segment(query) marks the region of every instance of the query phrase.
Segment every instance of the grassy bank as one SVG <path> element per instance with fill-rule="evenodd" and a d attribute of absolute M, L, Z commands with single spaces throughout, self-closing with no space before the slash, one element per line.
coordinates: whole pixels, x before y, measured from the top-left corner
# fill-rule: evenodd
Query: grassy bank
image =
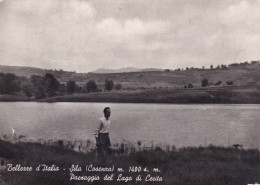
<path fill-rule="evenodd" d="M 241 87 L 237 86 L 231 86 L 229 87 L 218 87 L 202 88 L 180 89 L 153 89 L 130 91 L 113 91 L 107 92 L 85 93 L 74 93 L 74 94 L 51 97 L 43 99 L 35 99 L 31 98 L 30 101 L 27 97 L 20 95 L 0 95 L 0 101 L 29 101 L 52 102 L 106 102 L 129 103 L 176 103 L 180 104 L 199 103 L 219 103 L 242 104 L 260 104 L 260 86 L 245 86 Z"/>
<path fill-rule="evenodd" d="M 12 94 L 14 95 L 8 94 L 4 94 L 0 95 L 0 101 L 29 101 L 29 98 L 24 95 L 18 94 Z"/>
<path fill-rule="evenodd" d="M 141 166 L 143 170 L 146 166 L 149 169 L 158 168 L 162 173 L 150 172 L 151 176 L 159 175 L 163 178 L 163 182 L 149 182 L 141 181 L 136 184 L 188 185 L 186 184 L 205 185 L 215 185 L 230 184 L 243 185 L 251 183 L 260 182 L 260 154 L 258 150 L 241 150 L 230 148 L 208 146 L 210 147 L 200 147 L 184 148 L 176 150 L 166 151 L 162 150 L 158 147 L 151 150 L 137 151 L 125 154 L 120 151 L 115 151 L 110 158 L 111 162 L 110 166 L 114 165 L 116 169 L 121 167 L 125 170 L 124 174 L 135 177 L 140 173 L 144 178 L 147 174 L 146 172 L 132 173 L 127 172 L 130 166 Z M 26 185 L 33 184 L 41 185 L 46 184 L 50 185 L 79 184 L 135 184 L 135 181 L 127 182 L 117 182 L 115 178 L 112 182 L 97 181 L 92 183 L 84 181 L 70 181 L 68 169 L 73 163 L 83 167 L 90 164 L 97 165 L 96 151 L 94 150 L 86 154 L 76 152 L 58 147 L 48 146 L 44 146 L 39 144 L 27 143 L 12 144 L 4 141 L 0 141 L 0 156 L 8 159 L 10 164 L 21 164 L 24 166 L 31 166 L 35 167 L 40 164 L 56 165 L 67 171 L 53 172 L 4 172 L 3 177 L 7 184 L 12 185 Z M 97 174 L 101 176 L 105 174 L 101 172 L 74 172 L 78 175 L 92 175 Z M 114 172 L 116 177 L 120 172 Z"/>
<path fill-rule="evenodd" d="M 256 88 L 224 87 L 226 88 L 209 88 L 187 89 L 154 89 L 150 90 L 128 91 L 119 91 L 105 92 L 82 94 L 76 94 L 61 96 L 54 97 L 45 99 L 40 101 L 55 102 L 113 102 L 136 103 L 186 103 L 184 104 L 193 103 L 223 103 L 246 104 L 260 104 L 260 90 Z"/>

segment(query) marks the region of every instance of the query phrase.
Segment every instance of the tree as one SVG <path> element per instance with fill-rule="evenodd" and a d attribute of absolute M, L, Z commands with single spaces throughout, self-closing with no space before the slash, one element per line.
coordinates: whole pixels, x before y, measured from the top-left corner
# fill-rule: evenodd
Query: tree
<path fill-rule="evenodd" d="M 201 80 L 201 87 L 204 87 L 208 85 L 208 80 L 205 78 Z"/>
<path fill-rule="evenodd" d="M 97 92 L 98 90 L 98 88 L 96 82 L 94 80 L 90 80 L 86 83 L 85 88 L 89 94 L 89 92 Z"/>
<path fill-rule="evenodd" d="M 82 91 L 82 87 L 76 84 L 75 93 L 78 93 Z"/>
<path fill-rule="evenodd" d="M 4 93 L 5 86 L 5 82 L 4 81 L 5 75 L 2 73 L 0 73 L 0 92 L 1 94 Z"/>
<path fill-rule="evenodd" d="M 46 91 L 44 86 L 38 86 L 33 89 L 34 95 L 36 99 L 41 99 L 46 98 Z"/>
<path fill-rule="evenodd" d="M 227 66 L 222 64 L 221 67 L 221 69 L 225 70 L 228 69 Z"/>
<path fill-rule="evenodd" d="M 32 83 L 34 87 L 39 86 L 46 86 L 46 84 L 43 77 L 38 75 L 32 75 L 30 79 L 30 80 Z"/>
<path fill-rule="evenodd" d="M 71 80 L 70 80 L 66 83 L 67 87 L 67 92 L 70 94 L 75 93 L 76 89 L 76 82 Z"/>
<path fill-rule="evenodd" d="M 36 99 L 39 99 L 46 98 L 46 80 L 45 82 L 44 77 L 37 75 L 32 75 L 30 79 L 31 83 L 32 81 L 33 87 L 33 93 Z"/>
<path fill-rule="evenodd" d="M 213 69 L 213 65 L 212 66 L 211 64 L 210 69 Z"/>
<path fill-rule="evenodd" d="M 29 85 L 23 85 L 21 88 L 21 89 L 24 93 L 29 99 L 33 96 L 33 89 L 32 85 L 28 84 Z"/>
<path fill-rule="evenodd" d="M 50 97 L 54 96 L 57 94 L 54 92 L 58 91 L 59 87 L 59 85 L 60 85 L 58 81 L 52 74 L 48 73 L 45 74 L 45 79 L 44 79 L 46 82 L 45 81 L 46 85 L 46 92 L 49 98 Z"/>
<path fill-rule="evenodd" d="M 62 94 L 63 94 L 67 92 L 67 86 L 64 84 L 60 84 L 59 88 L 59 92 Z"/>
<path fill-rule="evenodd" d="M 117 83 L 115 86 L 115 89 L 118 90 L 122 89 L 122 84 L 121 83 Z"/>
<path fill-rule="evenodd" d="M 106 80 L 105 83 L 105 90 L 110 91 L 113 89 L 114 83 L 112 80 Z"/>
<path fill-rule="evenodd" d="M 11 94 L 15 92 L 19 92 L 21 88 L 20 87 L 20 83 L 19 78 L 15 75 L 11 73 L 7 73 L 7 74 L 0 73 L 0 93 L 7 94 Z"/>

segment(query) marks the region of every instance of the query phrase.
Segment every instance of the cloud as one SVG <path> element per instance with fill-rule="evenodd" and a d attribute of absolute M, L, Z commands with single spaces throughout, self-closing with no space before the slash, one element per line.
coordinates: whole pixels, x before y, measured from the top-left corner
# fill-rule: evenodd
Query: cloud
<path fill-rule="evenodd" d="M 260 42 L 259 38 L 260 26 L 260 2 L 256 0 L 245 0 L 215 1 L 210 3 L 206 0 L 193 1 L 189 0 L 166 0 L 162 2 L 157 0 L 146 1 L 142 0 L 101 0 L 97 1 L 75 0 L 46 0 L 42 1 L 30 0 L 9 0 L 0 5 L 0 19 L 0 59 L 2 64 L 17 65 L 29 65 L 46 68 L 62 68 L 66 70 L 89 71 L 104 67 L 115 68 L 115 66 L 122 67 L 132 66 L 139 67 L 164 67 L 168 68 L 209 66 L 211 64 L 227 64 L 234 61 L 234 57 L 239 61 L 259 58 Z"/>
<path fill-rule="evenodd" d="M 155 34 L 160 34 L 164 33 L 169 30 L 170 24 L 169 22 L 157 21 L 156 20 L 152 21 L 148 21 L 144 22 L 137 18 L 128 20 L 121 22 L 113 18 L 106 18 L 101 21 L 101 22 L 97 24 L 97 30 L 100 34 L 109 35 L 113 35 L 125 37 L 132 36 L 139 36 Z"/>
<path fill-rule="evenodd" d="M 259 20 L 260 22 L 260 0 L 259 1 L 259 2 L 254 2 L 242 1 L 235 5 L 232 5 L 227 8 L 222 12 L 220 14 L 220 18 L 224 24 L 225 23 L 227 25 L 235 25 L 240 26 L 238 25 L 249 26 L 258 26 Z"/>
<path fill-rule="evenodd" d="M 88 3 L 85 1 L 81 1 L 75 0 L 77 1 L 73 0 L 75 1 L 70 0 L 66 5 L 65 3 L 65 8 L 70 10 L 67 11 L 69 12 L 73 12 L 73 14 L 77 14 L 77 15 L 82 17 L 84 18 L 89 17 L 93 18 L 96 14 L 96 10 Z"/>
<path fill-rule="evenodd" d="M 137 18 L 120 21 L 114 18 L 106 18 L 96 24 L 97 33 L 98 37 L 102 38 L 102 39 L 106 45 L 115 46 L 120 45 L 121 49 L 120 50 L 124 49 L 125 51 L 130 53 L 134 51 L 136 52 L 145 51 L 154 51 L 162 49 L 167 43 L 159 39 L 164 36 L 162 35 L 166 35 L 170 32 L 171 25 L 169 22 L 165 21 L 152 20 L 146 21 L 141 20 Z"/>
<path fill-rule="evenodd" d="M 58 1 L 48 0 L 41 1 L 29 0 L 20 0 L 19 2 L 14 0 L 9 0 L 4 7 L 3 11 L 0 16 L 0 21 L 3 29 L 0 30 L 0 40 L 1 44 L 0 49 L 0 58 L 7 63 L 11 65 L 29 65 L 50 68 L 62 68 L 64 63 L 64 68 L 69 69 L 72 62 L 78 58 L 82 58 L 82 52 L 86 52 L 86 47 L 90 47 L 93 43 L 90 38 L 92 35 L 94 25 L 93 24 L 93 20 L 96 14 L 95 8 L 89 2 L 78 0 L 62 0 Z"/>
<path fill-rule="evenodd" d="M 219 33 L 219 37 L 225 40 L 225 44 L 230 46 L 228 47 L 229 53 L 233 53 L 233 55 L 239 57 L 240 61 L 243 60 L 250 60 L 259 59 L 260 41 L 259 33 L 260 31 L 260 24 L 259 26 L 260 18 L 260 5 L 259 1 L 241 1 L 236 4 L 229 6 L 219 14 L 219 22 L 223 27 L 222 32 Z"/>
<path fill-rule="evenodd" d="M 9 0 L 8 3 L 8 10 L 13 13 L 11 14 L 14 15 L 19 16 L 22 18 L 28 19 L 28 17 L 32 18 L 33 19 L 38 19 L 42 20 L 44 17 L 47 18 L 53 16 L 59 16 L 65 19 L 75 19 L 73 20 L 81 19 L 92 18 L 96 15 L 96 11 L 91 4 L 85 1 L 77 0 L 61 0 L 57 1 L 47 0 L 42 1 L 28 0 L 22 0 L 18 2 L 14 0 Z"/>

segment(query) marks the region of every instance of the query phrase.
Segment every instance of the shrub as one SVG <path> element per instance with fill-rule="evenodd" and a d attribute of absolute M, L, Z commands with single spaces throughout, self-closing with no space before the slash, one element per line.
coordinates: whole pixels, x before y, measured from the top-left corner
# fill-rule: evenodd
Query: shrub
<path fill-rule="evenodd" d="M 201 80 L 201 87 L 203 87 L 207 86 L 209 82 L 207 82 L 209 81 L 205 78 Z"/>
<path fill-rule="evenodd" d="M 97 92 L 98 90 L 98 88 L 96 82 L 94 80 L 90 80 L 86 83 L 85 88 L 89 94 L 89 92 Z"/>
<path fill-rule="evenodd" d="M 223 82 L 219 80 L 220 81 L 218 81 L 213 85 L 217 86 L 221 84 Z"/>
<path fill-rule="evenodd" d="M 112 90 L 114 86 L 114 82 L 111 80 L 106 80 L 105 83 L 105 90 L 110 91 Z"/>
<path fill-rule="evenodd" d="M 193 88 L 193 84 L 191 83 L 189 83 L 188 86 L 188 88 Z"/>
<path fill-rule="evenodd" d="M 233 85 L 233 81 L 226 81 L 226 84 L 229 85 Z"/>

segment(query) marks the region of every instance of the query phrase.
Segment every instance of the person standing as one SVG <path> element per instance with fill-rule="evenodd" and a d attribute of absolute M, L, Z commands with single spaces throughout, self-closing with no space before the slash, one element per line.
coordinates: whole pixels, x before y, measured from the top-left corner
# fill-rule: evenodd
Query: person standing
<path fill-rule="evenodd" d="M 110 121 L 109 119 L 111 115 L 111 111 L 110 107 L 107 107 L 103 109 L 104 117 L 100 118 L 99 121 L 96 131 L 96 143 L 98 154 L 98 159 L 101 164 L 105 164 L 107 160 L 109 149 L 109 148 L 111 145 L 109 134 Z"/>

